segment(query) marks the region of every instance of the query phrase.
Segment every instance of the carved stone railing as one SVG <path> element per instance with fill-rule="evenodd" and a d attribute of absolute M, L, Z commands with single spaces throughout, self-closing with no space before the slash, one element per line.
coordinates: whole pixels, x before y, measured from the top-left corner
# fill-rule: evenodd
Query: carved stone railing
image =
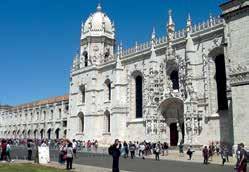
<path fill-rule="evenodd" d="M 223 24 L 223 19 L 218 16 L 219 17 L 210 17 L 207 21 L 193 25 L 191 28 L 191 33 L 194 34 L 204 31 L 217 26 Z M 133 47 L 123 50 L 121 54 L 121 57 L 124 58 L 131 55 L 145 51 L 151 48 L 151 43 L 150 41 L 137 45 L 137 44 Z M 186 37 L 186 29 L 182 29 L 180 30 L 175 32 L 174 36 L 174 40 L 181 39 Z M 164 37 L 156 38 L 155 45 L 155 46 L 159 46 L 163 44 L 166 44 L 168 41 L 166 36 L 162 36 Z M 117 56 L 117 53 L 116 54 Z"/>
<path fill-rule="evenodd" d="M 240 64 L 238 64 L 230 68 L 230 82 L 231 86 L 236 86 L 240 85 L 249 84 L 249 65 L 243 64 L 244 65 Z"/>

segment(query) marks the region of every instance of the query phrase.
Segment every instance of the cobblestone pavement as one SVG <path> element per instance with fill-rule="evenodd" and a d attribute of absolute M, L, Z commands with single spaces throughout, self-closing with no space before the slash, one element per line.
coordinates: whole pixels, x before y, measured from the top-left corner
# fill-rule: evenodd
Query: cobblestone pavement
<path fill-rule="evenodd" d="M 199 155 L 196 155 L 196 161 L 194 156 L 194 161 L 188 161 L 187 156 L 183 157 L 179 157 L 176 153 L 175 156 L 173 153 L 167 157 L 162 158 L 167 160 L 156 161 L 148 158 L 144 160 L 140 159 L 142 158 L 137 158 L 133 160 L 129 159 L 120 158 L 120 169 L 127 171 L 146 172 L 150 172 L 154 171 L 159 172 L 171 171 L 176 172 L 234 172 L 233 166 L 231 165 L 222 166 L 217 164 L 212 164 L 216 161 L 214 157 L 213 161 L 208 165 L 203 165 L 201 159 L 197 159 Z M 105 154 L 91 153 L 82 152 L 77 154 L 78 158 L 74 159 L 74 164 L 77 164 L 89 166 L 93 166 L 103 168 L 110 169 L 112 165 L 112 160 L 110 156 Z M 26 148 L 13 149 L 12 154 L 12 158 L 26 158 L 27 152 Z M 58 151 L 54 150 L 50 150 L 51 161 L 58 161 Z M 219 157 L 216 157 L 218 161 Z M 215 162 L 218 163 L 220 162 Z"/>

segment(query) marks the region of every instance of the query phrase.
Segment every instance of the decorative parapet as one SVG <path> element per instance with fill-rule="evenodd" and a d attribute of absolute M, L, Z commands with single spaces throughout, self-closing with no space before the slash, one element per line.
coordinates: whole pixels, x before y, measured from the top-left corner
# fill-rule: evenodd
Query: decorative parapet
<path fill-rule="evenodd" d="M 210 17 L 207 21 L 197 24 L 193 25 L 191 28 L 191 34 L 197 34 L 198 32 L 202 32 L 204 31 L 223 24 L 223 19 L 218 16 L 219 17 Z M 122 55 L 121 53 L 121 58 L 124 58 L 128 56 L 142 52 L 148 50 L 150 50 L 151 46 L 151 42 L 149 41 L 138 45 L 137 44 L 133 47 L 123 50 Z M 181 39 L 186 37 L 186 29 L 182 29 L 180 30 L 175 32 L 173 41 L 174 40 Z M 167 42 L 168 41 L 166 36 L 162 36 L 164 37 L 156 38 L 155 45 L 155 46 L 159 46 L 163 44 L 166 44 Z"/>
<path fill-rule="evenodd" d="M 249 65 L 241 64 L 237 64 L 237 65 L 230 68 L 230 82 L 231 86 L 235 86 L 249 84 Z"/>
<path fill-rule="evenodd" d="M 219 17 L 214 17 L 210 16 L 210 17 L 207 21 L 197 24 L 193 25 L 191 28 L 191 34 L 198 34 L 198 33 L 206 31 L 223 24 L 223 22 L 224 20 L 218 16 Z M 136 43 L 135 46 L 127 49 L 122 50 L 120 53 L 120 57 L 121 59 L 125 59 L 127 57 L 141 53 L 146 51 L 150 51 L 151 49 L 151 41 L 147 41 L 147 42 L 139 44 Z M 167 36 L 163 36 L 159 38 L 155 38 L 155 48 L 160 47 L 163 45 L 167 44 L 168 41 Z M 182 29 L 180 30 L 175 32 L 174 35 L 173 41 L 179 40 L 180 39 L 184 39 L 186 36 L 186 29 Z M 80 59 L 79 54 L 76 54 L 73 65 L 72 70 L 72 71 L 76 71 L 80 69 Z M 105 65 L 106 64 L 114 61 L 118 55 L 118 52 L 116 52 L 112 58 L 106 59 L 102 61 L 101 60 L 101 65 Z"/>

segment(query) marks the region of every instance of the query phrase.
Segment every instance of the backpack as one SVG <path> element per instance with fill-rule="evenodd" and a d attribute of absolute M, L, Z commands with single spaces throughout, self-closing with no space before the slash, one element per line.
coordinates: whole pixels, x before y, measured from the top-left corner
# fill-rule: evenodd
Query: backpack
<path fill-rule="evenodd" d="M 113 153 L 113 145 L 111 145 L 108 149 L 109 156 L 110 155 L 114 154 Z"/>
<path fill-rule="evenodd" d="M 248 164 L 249 162 L 249 151 L 246 151 L 245 149 L 245 157 L 244 155 L 245 161 L 247 161 Z"/>

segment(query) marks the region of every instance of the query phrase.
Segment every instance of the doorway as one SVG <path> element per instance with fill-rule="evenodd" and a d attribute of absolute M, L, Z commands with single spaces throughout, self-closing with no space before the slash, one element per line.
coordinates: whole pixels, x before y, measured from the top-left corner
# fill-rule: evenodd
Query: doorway
<path fill-rule="evenodd" d="M 178 140 L 179 135 L 178 137 L 177 123 L 171 123 L 170 126 L 170 145 L 173 146 L 177 146 Z"/>

